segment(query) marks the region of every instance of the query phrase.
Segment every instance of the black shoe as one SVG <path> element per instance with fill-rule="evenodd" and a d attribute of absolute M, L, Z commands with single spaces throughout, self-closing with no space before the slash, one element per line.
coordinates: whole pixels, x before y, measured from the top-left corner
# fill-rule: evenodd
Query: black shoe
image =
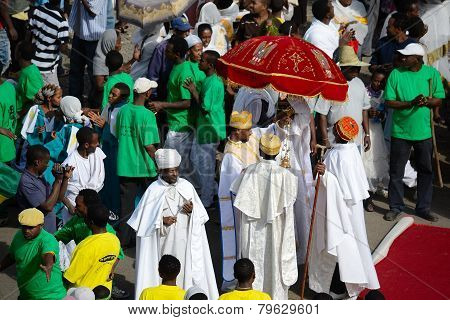
<path fill-rule="evenodd" d="M 124 290 L 121 289 L 116 286 L 113 285 L 112 290 L 111 297 L 115 300 L 120 300 L 127 299 L 130 295 L 129 293 Z"/>
<path fill-rule="evenodd" d="M 384 215 L 384 220 L 389 221 L 394 221 L 400 213 L 401 212 L 390 210 Z"/>
<path fill-rule="evenodd" d="M 438 217 L 433 214 L 429 212 L 424 212 L 426 213 L 421 213 L 416 215 L 419 216 L 419 217 L 431 222 L 437 222 L 439 220 Z"/>

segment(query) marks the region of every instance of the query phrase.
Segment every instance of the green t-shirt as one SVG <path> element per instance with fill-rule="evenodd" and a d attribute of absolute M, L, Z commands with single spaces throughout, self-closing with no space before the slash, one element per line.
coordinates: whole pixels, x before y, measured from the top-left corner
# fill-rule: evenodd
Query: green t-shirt
<path fill-rule="evenodd" d="M 17 112 L 19 112 L 25 108 L 29 108 L 33 102 L 36 94 L 44 85 L 43 79 L 37 66 L 33 64 L 21 69 L 16 88 L 17 98 Z"/>
<path fill-rule="evenodd" d="M 132 77 L 128 74 L 124 72 L 122 72 L 117 74 L 109 76 L 107 80 L 104 85 L 103 96 L 101 107 L 102 111 L 105 106 L 106 106 L 108 102 L 108 98 L 111 90 L 117 83 L 123 83 L 127 85 L 130 89 L 129 103 L 130 102 L 132 102 L 134 98 L 133 90 L 134 88 L 134 82 Z"/>
<path fill-rule="evenodd" d="M 432 97 L 441 99 L 445 98 L 445 94 L 442 82 L 439 74 L 437 70 L 430 66 L 423 65 L 419 71 L 413 72 L 403 68 L 393 70 L 387 81 L 384 96 L 385 100 L 407 102 L 411 101 L 421 94 L 427 97 L 431 95 L 429 87 L 429 79 L 432 79 Z M 411 108 L 400 110 L 394 110 L 393 114 L 392 131 L 392 137 L 415 141 L 428 139 L 432 137 L 430 121 L 430 110 L 428 107 L 414 106 Z"/>
<path fill-rule="evenodd" d="M 212 75 L 207 77 L 202 84 L 200 93 L 201 107 L 202 111 L 200 111 L 197 118 L 196 129 L 197 127 L 196 134 L 197 142 L 200 144 L 216 143 L 226 138 L 225 112 L 224 109 L 224 85 L 221 79 L 215 74 Z"/>
<path fill-rule="evenodd" d="M 0 128 L 4 128 L 10 130 L 13 134 L 16 129 L 17 120 L 16 113 L 16 91 L 14 87 L 10 82 L 4 81 L 0 86 Z M 15 157 L 16 152 L 15 147 L 14 140 L 4 135 L 0 134 L 0 162 L 7 162 L 13 160 Z"/>
<path fill-rule="evenodd" d="M 183 100 L 191 100 L 191 95 L 189 91 L 183 87 L 184 81 L 188 78 L 194 78 L 190 62 L 186 61 L 182 63 L 174 66 L 169 76 L 167 87 L 167 102 L 177 102 Z M 167 113 L 167 121 L 170 130 L 178 132 L 186 132 L 190 130 L 189 115 L 189 110 L 187 109 L 182 110 L 178 109 L 172 109 L 165 109 Z"/>
<path fill-rule="evenodd" d="M 195 84 L 197 91 L 200 92 L 202 83 L 205 79 L 206 78 L 206 74 L 202 71 L 199 68 L 199 64 L 196 62 L 188 61 L 191 70 L 193 74 L 193 80 Z M 200 107 L 196 104 L 195 100 L 191 100 L 191 105 L 188 111 L 188 121 L 191 127 L 195 127 L 197 119 L 199 112 Z"/>
<path fill-rule="evenodd" d="M 155 177 L 157 173 L 154 161 L 148 154 L 144 147 L 150 145 L 159 143 L 159 134 L 154 113 L 148 110 L 143 106 L 137 106 L 133 104 L 129 104 L 122 107 L 117 115 L 116 129 L 119 147 L 118 146 L 117 165 L 117 172 L 118 176 L 127 177 Z"/>
<path fill-rule="evenodd" d="M 18 231 L 15 235 L 11 244 L 9 251 L 16 263 L 17 277 L 17 281 L 20 292 L 20 298 L 27 300 L 58 300 L 64 298 L 67 293 L 63 284 L 62 275 L 60 268 L 59 255 L 59 245 L 54 236 L 42 229 L 40 233 L 34 240 L 27 240 L 23 235 L 22 231 Z M 51 273 L 50 281 L 47 282 L 46 273 L 39 267 L 43 262 L 43 255 L 47 253 L 53 253 L 55 257 L 55 261 Z"/>
<path fill-rule="evenodd" d="M 61 241 L 66 244 L 73 240 L 77 245 L 83 240 L 92 234 L 91 229 L 87 225 L 82 217 L 75 215 L 60 229 L 54 233 L 54 237 L 55 237 L 57 241 Z M 116 232 L 112 226 L 108 223 L 106 227 L 107 232 L 116 235 Z M 118 259 L 123 260 L 124 255 L 121 247 Z"/>

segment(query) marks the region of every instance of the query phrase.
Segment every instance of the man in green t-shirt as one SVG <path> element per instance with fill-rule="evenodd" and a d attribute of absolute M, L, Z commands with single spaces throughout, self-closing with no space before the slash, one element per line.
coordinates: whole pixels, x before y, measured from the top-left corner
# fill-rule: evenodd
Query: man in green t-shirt
<path fill-rule="evenodd" d="M 138 78 L 134 84 L 134 103 L 123 106 L 120 110 L 117 116 L 116 129 L 116 133 L 118 141 L 117 168 L 117 173 L 119 177 L 121 206 L 120 214 L 121 222 L 119 225 L 119 238 L 123 247 L 129 246 L 131 235 L 130 229 L 126 223 L 128 217 L 134 210 L 135 198 L 144 191 L 157 176 L 157 172 L 154 160 L 154 154 L 160 141 L 155 114 L 151 111 L 146 109 L 145 105 L 150 97 L 153 89 L 157 88 L 157 83 L 146 78 Z"/>
<path fill-rule="evenodd" d="M 386 105 L 394 110 L 391 135 L 390 166 L 389 201 L 390 210 L 385 214 L 384 219 L 390 221 L 394 220 L 404 210 L 404 203 L 403 199 L 404 193 L 403 181 L 405 166 L 410 156 L 411 148 L 414 148 L 415 159 L 418 176 L 416 214 L 424 219 L 435 222 L 439 219 L 431 213 L 433 171 L 432 166 L 432 143 L 431 116 L 434 110 L 438 115 L 438 110 L 445 95 L 439 73 L 434 67 L 423 65 L 424 48 L 419 44 L 408 44 L 403 50 L 397 50 L 401 55 L 402 66 L 391 73 L 387 81 L 385 92 Z"/>
<path fill-rule="evenodd" d="M 130 91 L 129 102 L 133 102 L 133 89 L 134 83 L 133 79 L 129 74 L 122 71 L 121 68 L 123 64 L 123 56 L 117 50 L 112 50 L 107 54 L 105 59 L 105 63 L 109 70 L 109 76 L 103 87 L 103 97 L 101 106 L 101 110 L 103 110 L 107 104 L 109 95 L 112 88 L 118 83 L 125 83 L 129 87 Z"/>
<path fill-rule="evenodd" d="M 14 142 L 16 138 L 15 133 L 17 121 L 16 110 L 16 92 L 14 86 L 10 83 L 0 78 L 0 162 L 6 163 L 14 159 L 16 154 Z"/>
<path fill-rule="evenodd" d="M 202 202 L 205 207 L 210 207 L 213 203 L 213 198 L 217 188 L 215 181 L 215 176 L 216 152 L 219 142 L 226 138 L 226 130 L 224 106 L 224 85 L 221 79 L 217 76 L 215 67 L 216 63 L 220 56 L 216 51 L 208 50 L 202 54 L 199 64 L 199 69 L 206 74 L 206 79 L 202 82 L 200 92 L 196 90 L 195 84 L 190 78 L 185 82 L 184 87 L 190 91 L 197 105 L 200 106 L 196 124 L 196 133 L 193 146 L 192 158 L 194 167 L 197 169 L 201 189 L 200 193 Z"/>
<path fill-rule="evenodd" d="M 167 88 L 168 93 L 166 102 L 158 101 L 151 102 L 149 105 L 151 110 L 155 112 L 165 111 L 167 115 L 167 119 L 169 130 L 166 137 L 164 148 L 169 149 L 176 149 L 183 159 L 179 167 L 180 176 L 191 181 L 192 171 L 192 167 L 190 161 L 191 148 L 194 135 L 193 133 L 190 113 L 192 112 L 191 97 L 191 93 L 183 85 L 185 80 L 194 76 L 190 62 L 184 60 L 188 49 L 188 45 L 185 39 L 177 36 L 174 36 L 169 39 L 166 49 L 166 56 L 174 65 L 169 77 Z"/>
<path fill-rule="evenodd" d="M 18 287 L 20 292 L 19 299 L 28 300 L 59 300 L 64 298 L 66 294 L 62 279 L 59 260 L 59 245 L 53 235 L 43 230 L 44 218 L 44 214 L 36 208 L 31 208 L 23 211 L 19 214 L 18 219 L 23 229 L 16 233 L 10 247 L 8 255 L 4 258 L 0 264 L 0 272 L 15 263 L 16 265 Z"/>
<path fill-rule="evenodd" d="M 27 113 L 29 108 L 33 105 L 35 96 L 44 84 L 41 74 L 37 66 L 32 63 L 31 61 L 35 53 L 35 46 L 29 42 L 23 41 L 17 45 L 15 55 L 18 62 L 21 68 L 16 88 L 17 110 L 20 119 Z"/>

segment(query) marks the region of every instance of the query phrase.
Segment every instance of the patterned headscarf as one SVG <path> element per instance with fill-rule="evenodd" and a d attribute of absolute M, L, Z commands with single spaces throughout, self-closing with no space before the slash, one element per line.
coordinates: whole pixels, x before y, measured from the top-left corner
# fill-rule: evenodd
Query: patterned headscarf
<path fill-rule="evenodd" d="M 54 96 L 56 92 L 56 91 L 61 88 L 53 84 L 47 84 L 42 87 L 35 96 L 34 100 L 34 104 L 35 103 L 39 105 L 47 104 L 52 96 Z"/>

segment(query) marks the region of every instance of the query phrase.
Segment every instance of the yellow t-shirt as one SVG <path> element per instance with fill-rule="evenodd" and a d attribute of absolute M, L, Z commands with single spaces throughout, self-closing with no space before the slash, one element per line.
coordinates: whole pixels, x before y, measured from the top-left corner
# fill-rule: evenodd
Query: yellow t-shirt
<path fill-rule="evenodd" d="M 266 293 L 256 290 L 235 290 L 228 293 L 222 294 L 219 298 L 219 300 L 271 300 L 271 297 Z"/>
<path fill-rule="evenodd" d="M 140 295 L 139 300 L 184 300 L 185 290 L 184 290 L 177 286 L 160 285 L 160 286 L 148 288 L 144 289 Z"/>
<path fill-rule="evenodd" d="M 89 236 L 78 244 L 73 254 L 70 265 L 64 274 L 65 278 L 77 287 L 86 287 L 93 289 L 101 284 L 110 290 L 112 289 L 112 281 L 109 280 L 109 277 L 120 250 L 120 241 L 114 234 L 108 233 L 104 233 Z"/>

